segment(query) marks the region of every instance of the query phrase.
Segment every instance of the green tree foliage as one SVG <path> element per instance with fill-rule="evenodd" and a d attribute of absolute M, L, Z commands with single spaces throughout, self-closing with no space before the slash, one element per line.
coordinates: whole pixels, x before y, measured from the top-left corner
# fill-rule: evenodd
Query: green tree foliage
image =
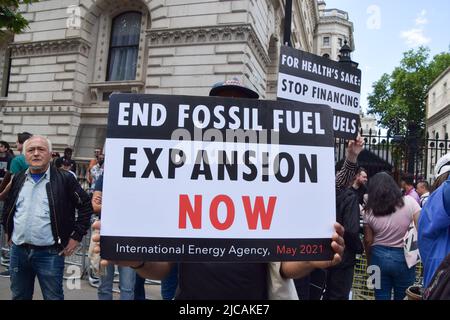
<path fill-rule="evenodd" d="M 5 34 L 5 30 L 14 33 L 21 33 L 28 25 L 28 21 L 23 17 L 19 11 L 19 3 L 30 4 L 39 0 L 21 0 L 23 1 L 15 0 L 0 0 L 0 38 Z"/>
<path fill-rule="evenodd" d="M 379 115 L 381 119 L 379 122 L 384 127 L 394 129 L 396 125 L 403 134 L 411 124 L 415 124 L 423 133 L 425 116 L 426 96 L 430 85 L 446 68 L 450 66 L 450 52 L 441 53 L 430 59 L 430 50 L 424 47 L 420 47 L 416 50 L 410 50 L 404 53 L 399 67 L 396 67 L 391 74 L 383 74 L 379 80 L 373 84 L 373 93 L 368 97 L 369 107 L 369 113 Z"/>

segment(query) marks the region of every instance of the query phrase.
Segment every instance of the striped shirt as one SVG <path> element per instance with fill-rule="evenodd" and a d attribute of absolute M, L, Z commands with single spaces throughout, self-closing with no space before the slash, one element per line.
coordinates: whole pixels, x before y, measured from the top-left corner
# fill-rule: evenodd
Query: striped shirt
<path fill-rule="evenodd" d="M 348 187 L 353 180 L 356 174 L 358 166 L 357 163 L 353 163 L 346 159 L 341 169 L 336 175 L 336 189 L 339 190 Z"/>

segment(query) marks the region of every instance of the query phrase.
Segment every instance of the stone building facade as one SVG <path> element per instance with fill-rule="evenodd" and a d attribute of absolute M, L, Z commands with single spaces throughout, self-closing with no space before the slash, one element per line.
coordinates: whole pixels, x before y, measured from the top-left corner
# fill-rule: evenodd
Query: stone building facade
<path fill-rule="evenodd" d="M 360 114 L 360 120 L 361 124 L 360 127 L 362 131 L 363 135 L 368 135 L 371 131 L 372 133 L 373 134 L 377 134 L 378 132 L 376 125 L 376 118 L 372 115 L 367 115 L 362 112 Z"/>
<path fill-rule="evenodd" d="M 353 24 L 349 19 L 348 13 L 342 10 L 333 8 L 326 8 L 326 4 L 325 1 L 318 1 L 319 17 L 319 24 L 318 24 L 315 36 L 315 50 L 316 54 L 327 57 L 338 62 L 339 58 L 339 51 L 346 41 L 352 50 L 354 51 Z"/>
<path fill-rule="evenodd" d="M 450 67 L 449 67 L 435 79 L 429 88 L 427 96 L 426 107 L 426 130 L 431 140 L 437 138 L 440 140 L 448 139 L 448 137 L 450 126 Z M 437 159 L 435 153 L 430 151 L 428 162 L 427 160 L 428 168 L 428 176 L 434 176 L 434 165 L 438 159 Z M 438 158 L 442 155 L 438 154 Z M 442 149 L 447 151 L 447 148 Z"/>
<path fill-rule="evenodd" d="M 166 94 L 207 95 L 212 84 L 235 76 L 260 93 L 262 99 L 275 99 L 279 48 L 282 41 L 284 17 L 284 0 L 42 0 L 31 5 L 21 5 L 21 12 L 31 22 L 28 30 L 0 43 L 1 96 L 0 101 L 0 139 L 15 143 L 17 132 L 27 131 L 48 136 L 58 152 L 67 146 L 75 148 L 74 156 L 79 159 L 92 158 L 94 148 L 103 146 L 105 140 L 108 108 L 108 97 L 111 92 Z M 322 55 L 318 31 L 322 30 L 318 2 L 314 0 L 295 0 L 293 8 L 292 41 L 296 48 Z M 347 37 L 353 46 L 352 29 Z"/>

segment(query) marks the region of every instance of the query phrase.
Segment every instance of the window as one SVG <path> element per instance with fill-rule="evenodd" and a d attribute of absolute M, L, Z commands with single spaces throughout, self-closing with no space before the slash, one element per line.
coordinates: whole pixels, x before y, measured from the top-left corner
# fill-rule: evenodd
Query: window
<path fill-rule="evenodd" d="M 5 97 L 9 96 L 8 95 L 10 78 L 11 70 L 11 57 L 10 53 L 11 53 L 9 49 L 6 49 L 5 55 L 3 63 L 4 63 L 2 72 L 1 73 L 2 79 L 0 79 L 1 86 L 0 91 L 0 96 Z"/>
<path fill-rule="evenodd" d="M 330 37 L 323 37 L 323 46 L 330 46 Z"/>
<path fill-rule="evenodd" d="M 141 18 L 141 13 L 137 12 L 126 12 L 114 18 L 112 22 L 112 26 L 107 73 L 107 81 L 135 80 L 136 76 L 137 61 L 139 45 Z"/>
<path fill-rule="evenodd" d="M 8 96 L 9 87 L 11 74 L 11 64 L 12 66 L 11 59 L 11 52 L 12 51 L 8 50 L 8 54 L 7 67 L 6 65 L 7 71 L 7 75 L 5 81 L 6 83 L 4 87 L 3 95 L 6 97 Z"/>
<path fill-rule="evenodd" d="M 8 95 L 10 78 L 11 68 L 11 50 L 7 47 L 12 41 L 12 36 L 8 35 L 4 35 L 1 42 L 0 47 L 0 97 L 7 97 Z M 1 34 L 0 37 L 1 39 Z"/>
<path fill-rule="evenodd" d="M 338 38 L 338 43 L 339 47 L 342 47 L 343 45 L 343 39 L 342 38 Z"/>

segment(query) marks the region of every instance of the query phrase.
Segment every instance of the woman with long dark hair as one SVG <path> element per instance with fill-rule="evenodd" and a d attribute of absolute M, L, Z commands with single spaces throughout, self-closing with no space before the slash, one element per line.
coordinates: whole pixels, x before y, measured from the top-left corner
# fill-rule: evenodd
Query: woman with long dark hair
<path fill-rule="evenodd" d="M 375 286 L 375 298 L 378 300 L 392 300 L 391 293 L 394 288 L 394 299 L 399 300 L 403 299 L 407 288 L 414 283 L 415 277 L 415 267 L 408 268 L 404 254 L 403 243 L 403 239 L 411 222 L 417 217 L 420 212 L 420 207 L 416 201 L 410 196 L 403 196 L 400 189 L 394 180 L 389 174 L 383 172 L 377 174 L 371 178 L 368 188 L 368 200 L 364 212 L 364 242 L 369 265 L 379 266 L 380 270 L 380 278 L 379 287 Z"/>

